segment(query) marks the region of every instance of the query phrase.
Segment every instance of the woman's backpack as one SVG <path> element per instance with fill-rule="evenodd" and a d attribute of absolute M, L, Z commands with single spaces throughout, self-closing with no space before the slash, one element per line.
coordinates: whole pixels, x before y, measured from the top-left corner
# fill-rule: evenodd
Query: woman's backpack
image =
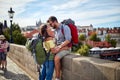
<path fill-rule="evenodd" d="M 31 53 L 35 53 L 36 60 L 39 65 L 43 64 L 48 56 L 46 55 L 48 55 L 45 50 L 43 46 L 43 38 L 39 33 L 36 38 L 31 39 L 28 43 L 28 46 L 26 46 L 27 49 L 31 51 Z"/>

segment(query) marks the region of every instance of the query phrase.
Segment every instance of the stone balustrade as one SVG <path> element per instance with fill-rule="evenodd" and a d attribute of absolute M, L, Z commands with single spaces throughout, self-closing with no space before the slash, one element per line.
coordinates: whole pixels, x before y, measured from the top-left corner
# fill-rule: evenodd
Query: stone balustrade
<path fill-rule="evenodd" d="M 62 61 L 63 62 L 62 67 L 62 80 L 120 80 L 120 62 L 117 62 L 105 60 L 91 57 L 77 57 L 74 55 L 69 55 L 65 57 L 64 57 Z"/>
<path fill-rule="evenodd" d="M 62 60 L 62 71 L 61 76 L 62 80 L 120 80 L 120 62 L 117 62 L 105 60 L 91 57 L 84 57 L 72 54 L 65 56 Z M 33 57 L 32 57 L 30 52 L 24 47 L 26 46 L 14 45 L 16 44 L 11 44 L 10 47 L 10 53 L 9 51 L 8 56 L 24 70 L 32 77 L 36 80 L 39 80 L 37 79 L 38 77 L 38 72 L 36 70 L 36 63 L 35 65 L 34 61 Z"/>
<path fill-rule="evenodd" d="M 26 46 L 24 46 L 13 44 L 10 45 L 10 50 L 8 54 L 8 57 L 11 59 L 19 66 L 25 71 L 32 77 L 36 80 L 38 80 L 38 77 L 37 66 L 34 61 L 33 57 L 31 56 L 31 52 L 28 51 L 25 47 Z"/>

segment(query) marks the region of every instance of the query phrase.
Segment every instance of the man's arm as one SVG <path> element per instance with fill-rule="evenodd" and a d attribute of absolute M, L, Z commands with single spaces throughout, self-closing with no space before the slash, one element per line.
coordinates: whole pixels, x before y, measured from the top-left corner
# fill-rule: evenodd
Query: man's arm
<path fill-rule="evenodd" d="M 63 43 L 58 46 L 58 47 L 63 48 L 61 47 L 67 46 L 71 41 L 72 36 L 71 38 L 71 32 L 70 28 L 66 25 L 63 25 L 63 32 L 64 34 L 65 40 L 66 41 L 62 42 Z"/>
<path fill-rule="evenodd" d="M 59 52 L 60 50 L 60 49 L 66 46 L 68 46 L 68 45 L 71 41 L 72 36 L 71 38 L 71 32 L 70 28 L 66 25 L 65 26 L 64 24 L 63 29 L 65 40 L 66 41 L 62 42 L 63 43 L 56 47 L 56 48 Z"/>

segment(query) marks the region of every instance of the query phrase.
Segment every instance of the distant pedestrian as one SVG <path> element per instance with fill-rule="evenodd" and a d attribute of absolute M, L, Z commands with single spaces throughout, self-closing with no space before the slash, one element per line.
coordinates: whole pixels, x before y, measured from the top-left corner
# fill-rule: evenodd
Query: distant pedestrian
<path fill-rule="evenodd" d="M 6 42 L 6 39 L 4 35 L 0 35 L 0 64 L 1 62 L 0 67 L 2 70 L 7 70 L 7 60 L 6 59 L 8 46 L 9 44 L 7 40 Z"/>

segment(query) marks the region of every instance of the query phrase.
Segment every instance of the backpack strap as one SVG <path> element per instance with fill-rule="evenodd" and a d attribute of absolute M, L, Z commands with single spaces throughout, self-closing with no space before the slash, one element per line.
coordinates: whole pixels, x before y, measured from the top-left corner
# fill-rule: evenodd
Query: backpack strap
<path fill-rule="evenodd" d="M 49 58 L 51 50 L 50 49 L 48 53 L 46 52 L 45 56 L 46 54 L 46 60 L 49 60 Z"/>
<path fill-rule="evenodd" d="M 64 36 L 64 40 L 65 39 L 64 30 L 64 25 L 66 25 L 66 24 L 62 24 L 62 26 L 61 31 Z M 68 47 L 72 47 L 72 40 L 68 45 Z M 68 26 L 69 25 L 67 25 L 67 26 Z"/>
<path fill-rule="evenodd" d="M 37 39 L 34 39 L 32 42 L 31 48 L 34 49 L 35 49 L 36 46 L 39 40 L 40 40 L 41 38 L 43 43 L 43 38 L 39 33 Z M 42 45 L 43 47 L 43 44 Z"/>
<path fill-rule="evenodd" d="M 62 24 L 61 31 L 64 37 L 65 40 L 64 30 L 63 26 L 64 28 L 64 24 Z"/>

